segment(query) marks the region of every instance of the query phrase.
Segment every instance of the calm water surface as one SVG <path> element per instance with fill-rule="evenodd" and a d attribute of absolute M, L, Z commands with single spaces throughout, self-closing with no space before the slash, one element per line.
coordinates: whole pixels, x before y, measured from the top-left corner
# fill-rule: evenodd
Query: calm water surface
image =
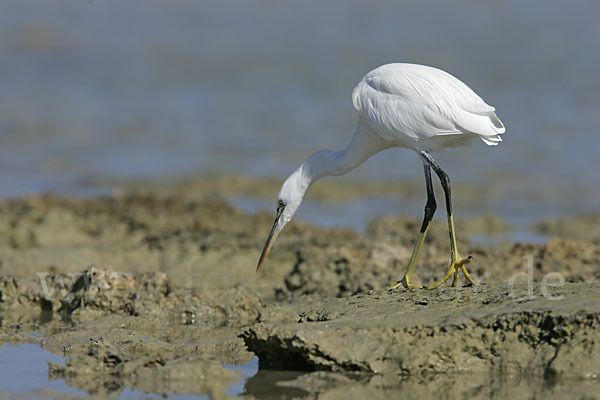
<path fill-rule="evenodd" d="M 48 377 L 48 361 L 64 366 L 64 358 L 44 350 L 38 344 L 22 344 L 20 345 L 8 345 L 0 346 L 0 397 L 8 396 L 26 399 L 38 399 L 66 397 L 70 395 L 87 396 L 84 391 L 68 386 L 63 379 L 59 379 L 50 381 Z M 239 366 L 224 364 L 227 369 L 240 371 L 243 379 L 227 388 L 227 393 L 232 396 L 243 394 L 246 381 L 258 372 L 258 358 L 254 357 L 249 363 Z M 151 394 L 126 388 L 113 396 L 124 399 L 138 398 L 151 399 L 169 398 L 181 400 L 208 398 L 194 395 L 160 394 Z"/>
<path fill-rule="evenodd" d="M 0 76 L 0 197 L 51 190 L 67 193 L 92 193 L 87 183 L 97 177 L 165 178 L 221 172 L 284 177 L 314 149 L 345 147 L 357 120 L 349 98 L 352 89 L 365 72 L 381 64 L 394 61 L 422 63 L 441 67 L 465 81 L 496 109 L 508 128 L 502 146 L 491 149 L 478 142 L 470 148 L 452 150 L 437 156 L 458 185 L 470 182 L 500 189 L 501 196 L 480 208 L 513 219 L 600 212 L 600 179 L 597 153 L 600 148 L 600 83 L 597 73 L 600 69 L 600 3 L 593 1 L 558 1 L 506 0 L 491 2 L 462 1 L 382 1 L 337 0 L 328 2 L 224 1 L 181 2 L 145 1 L 57 1 L 11 0 L 3 2 L 0 18 Z M 416 156 L 405 150 L 387 150 L 350 174 L 352 179 L 421 180 L 422 170 Z M 374 206 L 367 199 L 355 213 L 369 215 Z M 421 215 L 421 204 L 403 212 Z"/>
<path fill-rule="evenodd" d="M 591 0 L 561 1 L 556 0 L 444 1 L 347 0 L 290 2 L 248 0 L 187 2 L 150 0 L 55 1 L 5 0 L 0 13 L 0 197 L 51 190 L 71 194 L 94 194 L 99 189 L 88 184 L 97 178 L 173 178 L 217 172 L 284 177 L 317 148 L 339 149 L 346 145 L 357 122 L 349 94 L 364 73 L 381 64 L 396 61 L 421 63 L 440 67 L 462 79 L 497 109 L 508 130 L 502 145 L 492 149 L 479 143 L 435 156 L 452 176 L 456 189 L 467 182 L 495 189 L 498 194 L 475 210 L 456 204 L 462 215 L 485 212 L 499 214 L 520 226 L 541 218 L 600 211 L 599 135 L 600 117 L 600 23 L 600 2 Z M 9 394 L 29 396 L 43 386 L 64 394 L 82 394 L 59 381 L 47 382 L 47 360 L 62 361 L 34 345 L 0 347 L 0 381 L 10 376 Z M 364 221 L 383 213 L 421 215 L 421 202 L 366 197 L 338 207 L 309 203 L 299 211 L 299 217 L 326 224 L 364 227 Z M 389 150 L 378 155 L 350 174 L 350 179 L 421 181 L 423 172 L 416 156 L 405 150 Z M 253 199 L 232 199 L 236 205 L 254 211 L 273 206 Z M 121 393 L 125 397 L 146 397 L 135 391 Z M 230 394 L 242 393 L 242 383 L 230 389 Z"/>

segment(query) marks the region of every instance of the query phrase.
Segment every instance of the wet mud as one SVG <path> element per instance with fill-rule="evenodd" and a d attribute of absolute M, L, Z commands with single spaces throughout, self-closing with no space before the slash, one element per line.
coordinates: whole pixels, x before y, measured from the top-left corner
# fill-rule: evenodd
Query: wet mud
<path fill-rule="evenodd" d="M 457 221 L 460 251 L 475 258 L 468 268 L 478 284 L 474 287 L 444 287 L 436 291 L 384 289 L 402 277 L 420 225 L 419 219 L 387 217 L 372 221 L 364 234 L 341 228 L 329 229 L 295 221 L 281 234 L 260 274 L 253 270 L 274 216 L 269 213 L 248 214 L 232 207 L 221 197 L 200 195 L 195 188 L 145 190 L 93 199 L 80 199 L 46 195 L 0 201 L 0 344 L 39 343 L 43 348 L 65 357 L 65 365 L 49 364 L 49 376 L 97 396 L 113 396 L 128 388 L 163 394 L 200 394 L 215 398 L 228 398 L 227 387 L 242 380 L 240 373 L 226 368 L 223 364 L 244 365 L 258 355 L 260 371 L 243 385 L 245 398 L 381 398 L 411 394 L 443 393 L 445 397 L 488 397 L 494 394 L 527 398 L 581 390 L 584 395 L 600 392 L 600 242 L 558 229 L 555 221 L 542 229 L 553 238 L 542 244 L 512 242 L 490 245 L 473 244 L 468 238 L 489 231 L 505 231 L 511 227 L 495 216 Z M 432 284 L 447 272 L 450 250 L 445 222 L 434 221 L 414 277 L 420 284 Z"/>
<path fill-rule="evenodd" d="M 258 355 L 263 368 L 357 372 L 387 376 L 417 376 L 464 373 L 512 374 L 564 378 L 588 378 L 600 375 L 600 284 L 566 284 L 560 287 L 543 288 L 537 285 L 530 290 L 528 285 L 483 284 L 475 287 L 441 289 L 436 291 L 410 290 L 386 290 L 326 301 L 321 304 L 302 307 L 293 322 L 288 313 L 270 315 L 243 333 L 248 348 Z"/>

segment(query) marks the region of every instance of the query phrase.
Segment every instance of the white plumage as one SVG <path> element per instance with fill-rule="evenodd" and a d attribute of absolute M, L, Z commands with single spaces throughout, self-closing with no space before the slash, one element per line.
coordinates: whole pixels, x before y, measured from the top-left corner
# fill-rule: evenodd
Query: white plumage
<path fill-rule="evenodd" d="M 396 63 L 381 66 L 366 74 L 352 92 L 352 103 L 360 116 L 357 128 L 349 145 L 342 151 L 319 150 L 312 155 L 285 180 L 278 195 L 276 219 L 258 262 L 257 271 L 261 267 L 277 235 L 293 217 L 309 187 L 317 180 L 328 175 L 342 175 L 355 168 L 375 153 L 393 147 L 409 148 L 417 152 L 424 165 L 428 196 L 423 223 L 404 278 L 396 286 L 415 287 L 411 282 L 418 255 L 436 208 L 436 203 L 431 180 L 431 168 L 437 174 L 444 189 L 451 242 L 451 266 L 447 275 L 439 282 L 429 288 L 435 288 L 454 274 L 453 286 L 456 284 L 460 269 L 470 283 L 474 284 L 465 267 L 472 257 L 462 259 L 458 253 L 451 208 L 450 183 L 448 176 L 437 164 L 429 152 L 468 144 L 472 139 L 479 138 L 487 145 L 494 146 L 501 142 L 505 127 L 495 113 L 495 109 L 483 101 L 477 94 L 461 81 L 444 71 L 431 67 L 413 64 Z"/>
<path fill-rule="evenodd" d="M 503 139 L 499 136 L 505 132 L 505 128 L 494 112 L 495 108 L 487 104 L 464 83 L 444 71 L 431 67 L 413 64 L 396 63 L 381 66 L 366 74 L 358 84 L 352 94 L 353 105 L 365 123 L 372 131 L 386 140 L 396 141 L 395 146 L 413 148 L 420 150 L 437 150 L 443 147 L 464 144 L 465 134 L 470 139 L 478 136 L 488 145 L 496 145 Z"/>

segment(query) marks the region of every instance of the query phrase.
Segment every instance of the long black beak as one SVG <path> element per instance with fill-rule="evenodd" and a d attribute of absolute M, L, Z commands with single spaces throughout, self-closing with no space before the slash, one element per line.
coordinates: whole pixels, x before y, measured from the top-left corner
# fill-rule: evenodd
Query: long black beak
<path fill-rule="evenodd" d="M 285 207 L 281 207 L 277 210 L 277 214 L 272 228 L 270 232 L 260 257 L 257 266 L 256 271 L 257 273 L 260 269 L 279 233 L 279 228 L 280 218 L 283 212 L 284 208 Z"/>

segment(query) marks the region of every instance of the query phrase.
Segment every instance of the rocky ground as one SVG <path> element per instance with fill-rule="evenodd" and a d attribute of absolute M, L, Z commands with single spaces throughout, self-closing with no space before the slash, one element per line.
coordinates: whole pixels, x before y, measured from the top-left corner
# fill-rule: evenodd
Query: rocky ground
<path fill-rule="evenodd" d="M 50 364 L 49 376 L 99 396 L 115 396 L 128 386 L 151 393 L 193 393 L 226 399 L 226 387 L 242 379 L 240 373 L 226 368 L 222 364 L 245 364 L 258 354 L 261 370 L 245 383 L 245 398 L 358 398 L 421 397 L 436 394 L 448 398 L 504 396 L 523 398 L 572 395 L 592 398 L 600 389 L 600 242 L 591 217 L 542 222 L 532 228 L 553 237 L 544 244 L 510 242 L 488 246 L 471 244 L 468 237 L 485 231 L 506 229 L 506 223 L 495 217 L 457 221 L 460 251 L 475 258 L 468 268 L 479 285 L 436 290 L 384 290 L 402 276 L 421 222 L 413 218 L 383 218 L 372 222 L 363 235 L 349 229 L 327 229 L 293 221 L 281 235 L 259 275 L 253 270 L 274 216 L 267 213 L 249 215 L 229 206 L 222 198 L 201 196 L 185 187 L 178 190 L 142 191 L 91 199 L 77 199 L 47 195 L 0 201 L 0 344 L 35 343 L 66 358 L 65 365 Z M 424 284 L 431 284 L 445 274 L 450 256 L 447 235 L 442 217 L 432 228 L 414 277 Z"/>

